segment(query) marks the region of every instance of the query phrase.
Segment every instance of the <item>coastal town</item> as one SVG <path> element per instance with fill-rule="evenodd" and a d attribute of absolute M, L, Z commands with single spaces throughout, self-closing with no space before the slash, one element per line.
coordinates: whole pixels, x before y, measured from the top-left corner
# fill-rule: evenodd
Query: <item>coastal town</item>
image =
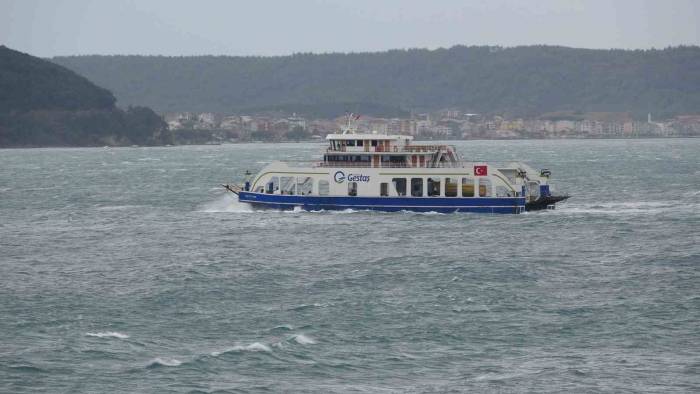
<path fill-rule="evenodd" d="M 164 118 L 176 138 L 193 143 L 241 142 L 246 141 L 293 141 L 323 139 L 327 134 L 336 132 L 351 117 L 359 130 L 370 132 L 411 135 L 424 140 L 479 139 L 586 138 L 691 137 L 700 135 L 700 115 L 686 115 L 660 120 L 653 119 L 650 113 L 645 120 L 634 119 L 631 114 L 618 112 L 591 112 L 587 113 L 559 112 L 545 114 L 536 118 L 509 118 L 504 116 L 469 113 L 451 109 L 429 113 L 412 114 L 403 118 L 384 118 L 350 113 L 333 119 L 310 119 L 296 114 L 228 115 L 207 112 L 203 113 L 184 112 L 164 114 Z"/>

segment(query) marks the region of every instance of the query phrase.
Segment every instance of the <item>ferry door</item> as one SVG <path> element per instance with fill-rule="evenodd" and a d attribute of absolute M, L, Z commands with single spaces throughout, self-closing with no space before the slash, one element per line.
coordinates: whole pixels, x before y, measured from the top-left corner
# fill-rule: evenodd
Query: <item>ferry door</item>
<path fill-rule="evenodd" d="M 414 169 L 417 165 L 417 155 L 412 155 L 412 167 L 414 167 Z"/>
<path fill-rule="evenodd" d="M 377 155 L 374 155 L 372 161 L 373 159 L 373 167 L 379 167 L 380 159 L 381 158 Z"/>

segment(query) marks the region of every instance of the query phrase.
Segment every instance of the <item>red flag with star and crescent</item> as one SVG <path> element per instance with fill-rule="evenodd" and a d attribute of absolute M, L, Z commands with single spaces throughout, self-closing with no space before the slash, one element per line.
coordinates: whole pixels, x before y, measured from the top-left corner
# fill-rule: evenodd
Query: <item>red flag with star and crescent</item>
<path fill-rule="evenodd" d="M 477 176 L 486 176 L 487 174 L 487 165 L 475 165 L 474 168 L 474 175 Z"/>

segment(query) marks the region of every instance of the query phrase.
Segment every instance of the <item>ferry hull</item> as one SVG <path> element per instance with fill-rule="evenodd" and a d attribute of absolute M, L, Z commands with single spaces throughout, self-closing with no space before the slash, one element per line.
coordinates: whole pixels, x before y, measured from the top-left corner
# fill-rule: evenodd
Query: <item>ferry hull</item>
<path fill-rule="evenodd" d="M 257 207 L 286 210 L 290 210 L 296 207 L 309 211 L 322 210 L 344 210 L 348 209 L 384 211 L 388 212 L 405 211 L 450 213 L 457 212 L 492 213 L 500 213 L 517 214 L 525 211 L 525 198 L 519 197 L 476 198 L 446 197 L 354 197 L 281 195 L 246 192 L 239 192 L 239 201 L 247 203 Z"/>

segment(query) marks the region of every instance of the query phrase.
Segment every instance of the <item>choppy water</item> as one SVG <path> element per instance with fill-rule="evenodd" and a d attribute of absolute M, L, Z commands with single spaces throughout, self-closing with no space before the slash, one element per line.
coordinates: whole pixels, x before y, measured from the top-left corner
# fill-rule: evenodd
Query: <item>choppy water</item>
<path fill-rule="evenodd" d="M 253 211 L 229 198 L 217 185 L 273 159 L 305 159 L 317 153 L 318 144 L 264 144 L 158 148 L 0 150 L 0 392 L 390 392 L 531 391 L 688 392 L 700 390 L 700 139 L 655 140 L 459 142 L 459 150 L 468 158 L 498 161 L 518 159 L 553 170 L 553 184 L 575 196 L 555 211 L 512 215 Z"/>

